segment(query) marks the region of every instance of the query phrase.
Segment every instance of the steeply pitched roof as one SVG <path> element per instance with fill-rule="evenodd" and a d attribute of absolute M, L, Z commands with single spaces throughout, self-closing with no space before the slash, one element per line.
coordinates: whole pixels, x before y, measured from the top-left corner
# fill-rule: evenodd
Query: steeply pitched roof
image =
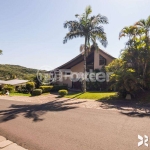
<path fill-rule="evenodd" d="M 69 61 L 62 65 L 54 69 L 54 70 L 61 69 L 68 69 L 79 63 L 83 61 L 83 59 L 84 59 L 82 54 L 80 54 L 78 55 Z M 106 52 L 100 49 L 99 49 L 101 53 L 102 53 L 108 56 L 108 57 L 112 57 L 110 58 L 114 59 L 116 58 L 112 56 Z"/>

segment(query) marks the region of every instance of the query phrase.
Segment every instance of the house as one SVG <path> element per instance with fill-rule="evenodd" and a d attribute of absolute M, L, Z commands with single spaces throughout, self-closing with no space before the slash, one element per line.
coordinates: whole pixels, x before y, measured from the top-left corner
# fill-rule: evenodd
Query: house
<path fill-rule="evenodd" d="M 55 76 L 55 80 L 52 81 L 58 82 L 56 83 L 62 85 L 63 85 L 67 84 L 69 88 L 74 88 L 79 89 L 81 88 L 81 84 L 80 79 L 82 78 L 76 77 L 74 78 L 77 79 L 76 82 L 73 82 L 69 77 L 74 74 L 75 75 L 77 73 L 83 73 L 84 69 L 84 58 L 83 54 L 79 54 L 79 55 L 72 59 L 66 63 L 58 67 L 53 70 L 50 71 L 51 77 L 53 79 Z M 107 65 L 113 61 L 116 58 L 112 56 L 104 51 L 100 49 L 98 50 L 91 50 L 90 54 L 88 55 L 86 59 L 87 61 L 86 68 L 87 66 L 87 72 L 90 72 L 96 69 L 101 69 L 103 65 L 104 66 Z M 61 75 L 61 79 L 60 81 L 60 77 Z"/>

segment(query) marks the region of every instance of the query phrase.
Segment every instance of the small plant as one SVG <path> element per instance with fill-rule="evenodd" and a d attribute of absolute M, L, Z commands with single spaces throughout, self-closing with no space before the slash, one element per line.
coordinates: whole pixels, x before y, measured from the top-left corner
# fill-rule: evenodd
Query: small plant
<path fill-rule="evenodd" d="M 59 95 L 63 97 L 64 96 L 68 94 L 68 91 L 63 89 L 64 90 L 60 90 L 58 91 Z"/>
<path fill-rule="evenodd" d="M 42 92 L 45 93 L 50 92 L 53 87 L 54 86 L 40 86 L 40 89 L 42 89 Z"/>
<path fill-rule="evenodd" d="M 42 94 L 42 89 L 36 89 L 32 91 L 31 95 L 33 96 L 37 96 Z"/>

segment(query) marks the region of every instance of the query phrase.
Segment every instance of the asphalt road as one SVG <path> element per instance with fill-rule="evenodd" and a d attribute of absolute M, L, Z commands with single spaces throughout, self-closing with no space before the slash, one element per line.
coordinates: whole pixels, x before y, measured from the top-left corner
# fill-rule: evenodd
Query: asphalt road
<path fill-rule="evenodd" d="M 143 145 L 139 147 L 137 146 L 138 142 L 138 134 L 142 136 L 146 135 L 150 137 L 150 117 L 148 116 L 137 117 L 129 116 L 113 110 L 104 110 L 81 108 L 69 107 L 60 105 L 58 104 L 50 103 L 39 105 L 29 104 L 22 102 L 17 102 L 4 100 L 0 100 L 0 135 L 2 135 L 22 146 L 31 150 L 146 150 L 150 149 L 150 141 L 148 141 L 149 147 Z"/>

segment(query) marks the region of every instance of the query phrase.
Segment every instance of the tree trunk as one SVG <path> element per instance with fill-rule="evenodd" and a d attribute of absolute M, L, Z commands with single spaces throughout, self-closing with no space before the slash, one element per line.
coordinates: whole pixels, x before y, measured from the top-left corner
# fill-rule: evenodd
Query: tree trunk
<path fill-rule="evenodd" d="M 87 37 L 85 37 L 85 46 L 84 50 L 85 48 L 84 53 L 84 73 L 83 86 L 83 91 L 85 94 L 86 90 L 86 47 L 87 41 Z"/>

